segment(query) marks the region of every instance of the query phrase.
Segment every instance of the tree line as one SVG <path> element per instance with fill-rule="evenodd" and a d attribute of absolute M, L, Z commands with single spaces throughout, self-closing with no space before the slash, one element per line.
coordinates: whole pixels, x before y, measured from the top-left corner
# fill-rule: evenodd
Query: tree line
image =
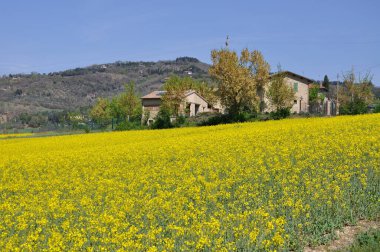
<path fill-rule="evenodd" d="M 174 75 L 167 79 L 162 88 L 165 92 L 163 96 L 160 111 L 152 128 L 168 128 L 182 125 L 188 120 L 184 115 L 187 111 L 181 111 L 180 107 L 184 102 L 187 91 L 194 90 L 211 104 L 220 103 L 225 109 L 226 114 L 215 114 L 206 117 L 192 125 L 208 125 L 241 121 L 264 119 L 279 119 L 289 116 L 295 97 L 295 93 L 292 87 L 285 82 L 285 75 L 279 66 L 275 74 L 271 74 L 271 67 L 259 50 L 250 51 L 244 48 L 240 53 L 226 47 L 221 49 L 211 51 L 212 64 L 209 69 L 210 80 L 195 80 L 190 77 L 181 77 Z M 53 111 L 33 114 L 23 113 L 16 118 L 17 123 L 35 128 L 51 125 L 58 127 L 104 129 L 111 126 L 113 129 L 120 130 L 144 128 L 146 123 L 143 119 L 149 116 L 143 115 L 140 97 L 136 90 L 135 83 L 126 83 L 123 93 L 111 98 L 99 98 L 94 106 L 88 110 L 79 112 L 71 111 Z M 332 84 L 326 74 L 321 85 L 328 91 L 325 93 L 321 92 L 319 83 L 312 84 L 309 90 L 309 104 L 322 104 L 326 97 L 333 100 L 339 109 L 339 114 L 361 114 L 371 112 L 380 112 L 380 101 L 374 99 L 372 77 L 369 73 L 362 76 L 356 74 L 353 69 L 343 75 L 343 81 Z M 196 59 L 185 57 L 176 60 L 196 62 Z M 15 95 L 22 95 L 22 90 L 16 90 Z M 172 122 L 172 117 L 176 117 L 176 122 Z"/>

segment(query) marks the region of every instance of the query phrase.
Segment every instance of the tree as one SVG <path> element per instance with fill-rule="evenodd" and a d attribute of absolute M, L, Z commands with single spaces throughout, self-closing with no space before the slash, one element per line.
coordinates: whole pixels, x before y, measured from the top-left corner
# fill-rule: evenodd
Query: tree
<path fill-rule="evenodd" d="M 265 90 L 268 84 L 270 75 L 269 74 L 270 70 L 270 66 L 264 59 L 263 55 L 259 51 L 255 50 L 250 56 L 251 56 L 251 60 L 252 64 L 251 69 L 254 75 L 254 77 L 256 84 L 257 94 L 260 100 L 260 113 L 261 111 L 262 113 L 266 106 L 264 99 L 265 94 Z"/>
<path fill-rule="evenodd" d="M 166 92 L 165 93 L 162 97 L 162 102 L 161 109 L 168 113 L 168 114 L 175 115 L 179 115 L 180 111 L 181 105 L 184 102 L 186 91 L 190 89 L 191 84 L 190 82 L 190 78 L 186 77 L 185 78 L 181 78 L 177 76 L 171 76 L 165 83 L 163 87 L 163 88 Z"/>
<path fill-rule="evenodd" d="M 16 97 L 17 96 L 21 96 L 23 92 L 22 89 L 17 89 L 15 92 Z"/>
<path fill-rule="evenodd" d="M 67 114 L 67 112 L 65 111 L 52 111 L 48 112 L 48 121 L 56 126 L 57 126 L 62 123 L 62 125 L 65 121 L 65 117 Z"/>
<path fill-rule="evenodd" d="M 339 93 L 340 111 L 341 114 L 362 114 L 368 112 L 368 107 L 373 101 L 374 96 L 372 91 L 373 87 L 371 80 L 372 76 L 368 73 L 361 78 L 357 78 L 353 69 L 344 75 L 343 87 L 339 89 Z"/>
<path fill-rule="evenodd" d="M 271 104 L 273 105 L 276 111 L 278 111 L 282 109 L 286 109 L 291 107 L 294 100 L 294 91 L 291 87 L 286 84 L 284 74 L 281 72 L 278 73 L 272 76 L 266 95 Z"/>
<path fill-rule="evenodd" d="M 173 126 L 170 116 L 171 116 L 171 111 L 164 107 L 162 108 L 161 108 L 152 126 L 153 129 L 159 129 L 172 128 Z"/>
<path fill-rule="evenodd" d="M 211 104 L 215 104 L 217 101 L 217 97 L 216 95 L 214 86 L 207 83 L 203 81 L 197 81 L 191 78 L 189 79 L 192 80 L 191 87 L 190 89 L 194 90 L 200 95 L 204 98 L 205 98 L 208 103 Z"/>
<path fill-rule="evenodd" d="M 125 91 L 118 96 L 113 98 L 109 104 L 109 108 L 110 114 L 112 118 L 116 118 L 119 122 L 127 120 L 128 121 L 140 121 L 142 112 L 142 109 L 140 100 L 135 89 L 135 86 L 133 82 L 125 85 Z"/>
<path fill-rule="evenodd" d="M 125 91 L 119 96 L 118 101 L 122 111 L 126 119 L 129 121 L 130 119 L 135 120 L 139 120 L 141 119 L 142 109 L 141 102 L 137 93 L 135 89 L 135 85 L 132 81 L 131 83 L 125 85 Z"/>
<path fill-rule="evenodd" d="M 325 87 L 328 91 L 329 87 L 329 83 L 330 83 L 329 79 L 327 75 L 325 75 L 324 77 L 323 84 L 322 82 L 323 87 Z"/>
<path fill-rule="evenodd" d="M 111 117 L 117 119 L 115 120 L 120 121 L 125 120 L 126 117 L 124 112 L 120 104 L 119 100 L 119 96 L 117 96 L 112 98 L 109 104 L 109 110 Z"/>
<path fill-rule="evenodd" d="M 260 99 L 258 96 L 258 90 L 264 90 L 265 81 L 269 73 L 269 65 L 263 60 L 262 56 L 258 51 L 250 52 L 245 48 L 241 53 L 239 57 L 237 53 L 226 48 L 227 49 L 215 50 L 211 51 L 212 65 L 209 70 L 210 75 L 218 82 L 218 92 L 220 96 L 221 102 L 227 109 L 230 114 L 238 114 L 245 110 L 256 111 L 259 109 Z"/>
<path fill-rule="evenodd" d="M 27 113 L 28 112 L 24 112 L 19 115 L 19 120 L 20 120 L 22 124 L 29 124 L 30 120 L 31 122 L 32 116 Z"/>
<path fill-rule="evenodd" d="M 110 119 L 111 121 L 111 116 L 109 106 L 109 102 L 108 100 L 103 98 L 99 98 L 97 102 L 90 112 L 90 115 L 93 121 L 94 121 L 103 127 L 104 127 L 109 124 Z"/>
<path fill-rule="evenodd" d="M 35 114 L 37 115 L 33 115 L 30 120 L 28 124 L 29 127 L 36 128 L 40 127 L 46 124 L 47 122 L 47 118 L 41 114 Z"/>
<path fill-rule="evenodd" d="M 309 90 L 309 102 L 311 103 L 316 102 L 318 101 L 319 85 L 314 83 L 312 85 L 311 83 L 311 88 Z"/>

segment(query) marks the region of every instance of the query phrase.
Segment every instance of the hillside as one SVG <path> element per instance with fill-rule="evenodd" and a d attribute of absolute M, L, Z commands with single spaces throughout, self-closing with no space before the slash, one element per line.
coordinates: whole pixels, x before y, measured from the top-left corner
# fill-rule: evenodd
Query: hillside
<path fill-rule="evenodd" d="M 209 79 L 208 72 L 209 65 L 194 58 L 186 57 L 182 57 L 172 61 L 144 62 L 124 62 L 120 61 L 113 63 L 97 65 L 46 74 L 41 74 L 35 73 L 4 76 L 0 78 L 0 113 L 7 113 L 14 115 L 24 112 L 29 112 L 33 113 L 41 111 L 52 110 L 70 110 L 91 106 L 98 97 L 111 97 L 121 92 L 124 88 L 124 84 L 131 81 L 135 81 L 138 92 L 143 95 L 153 90 L 160 88 L 166 78 L 174 74 L 182 76 L 189 75 L 196 79 Z"/>

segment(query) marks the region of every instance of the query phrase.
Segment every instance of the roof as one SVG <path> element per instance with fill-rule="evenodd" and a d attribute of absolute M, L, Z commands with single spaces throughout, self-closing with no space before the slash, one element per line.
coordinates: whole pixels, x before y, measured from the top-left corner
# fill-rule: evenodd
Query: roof
<path fill-rule="evenodd" d="M 186 97 L 194 93 L 199 97 L 205 101 L 206 103 L 210 103 L 208 101 L 194 90 L 189 90 L 185 93 L 185 97 Z"/>
<path fill-rule="evenodd" d="M 161 97 L 167 92 L 165 91 L 154 91 L 140 98 L 143 99 L 161 99 Z"/>
<path fill-rule="evenodd" d="M 161 99 L 162 97 L 166 92 L 167 91 L 154 91 L 140 98 L 143 99 Z M 194 90 L 189 90 L 185 92 L 185 97 L 186 97 L 194 93 L 202 99 L 207 103 L 208 103 L 208 101 Z"/>
<path fill-rule="evenodd" d="M 315 87 L 319 89 L 319 91 L 324 92 L 328 92 L 328 89 L 322 85 L 322 83 L 319 84 L 309 85 L 309 89 L 314 88 L 315 88 Z"/>
<path fill-rule="evenodd" d="M 276 73 L 275 73 L 270 76 L 274 76 L 280 73 L 284 74 L 290 76 L 288 75 L 295 77 L 300 78 L 298 79 L 304 80 L 309 84 L 314 83 L 314 80 L 311 79 L 295 73 L 290 71 L 284 71 Z"/>

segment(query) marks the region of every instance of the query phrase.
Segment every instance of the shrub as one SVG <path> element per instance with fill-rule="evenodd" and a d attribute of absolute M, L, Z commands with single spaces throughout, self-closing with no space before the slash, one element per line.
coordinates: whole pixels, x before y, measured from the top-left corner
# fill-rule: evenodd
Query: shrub
<path fill-rule="evenodd" d="M 181 115 L 179 115 L 176 119 L 174 125 L 175 127 L 179 127 L 184 124 L 185 124 L 186 120 L 185 116 Z"/>
<path fill-rule="evenodd" d="M 366 103 L 362 100 L 358 99 L 354 101 L 353 101 L 341 106 L 339 109 L 339 113 L 343 115 L 349 115 L 364 114 L 368 112 L 368 107 Z"/>
<path fill-rule="evenodd" d="M 220 114 L 209 118 L 199 123 L 198 122 L 198 126 L 209 126 L 221 124 L 225 124 L 239 122 L 244 122 L 252 120 L 253 118 L 257 118 L 257 114 L 248 112 L 241 112 L 243 113 L 235 114 Z"/>
<path fill-rule="evenodd" d="M 116 131 L 121 131 L 137 129 L 141 129 L 142 127 L 140 122 L 138 121 L 124 121 L 122 122 L 117 124 L 115 128 Z"/>
<path fill-rule="evenodd" d="M 380 103 L 376 105 L 373 112 L 376 113 L 380 113 Z"/>
<path fill-rule="evenodd" d="M 270 118 L 276 120 L 277 120 L 289 117 L 290 115 L 290 108 L 282 108 L 275 111 L 270 112 Z"/>
<path fill-rule="evenodd" d="M 172 125 L 170 116 L 171 115 L 169 110 L 165 109 L 162 108 L 159 112 L 155 120 L 155 121 L 152 126 L 153 129 L 158 129 L 171 128 L 173 127 L 173 123 Z"/>

